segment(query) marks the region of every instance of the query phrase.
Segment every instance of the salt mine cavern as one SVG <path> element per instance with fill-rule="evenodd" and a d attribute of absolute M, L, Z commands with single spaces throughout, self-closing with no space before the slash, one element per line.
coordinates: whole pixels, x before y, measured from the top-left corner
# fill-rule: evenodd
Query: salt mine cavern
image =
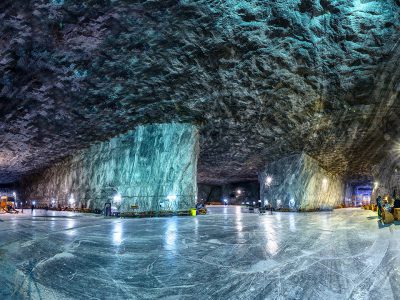
<path fill-rule="evenodd" d="M 22 0 L 2 0 L 0 7 L 0 299 L 371 299 L 400 299 L 400 0 Z"/>

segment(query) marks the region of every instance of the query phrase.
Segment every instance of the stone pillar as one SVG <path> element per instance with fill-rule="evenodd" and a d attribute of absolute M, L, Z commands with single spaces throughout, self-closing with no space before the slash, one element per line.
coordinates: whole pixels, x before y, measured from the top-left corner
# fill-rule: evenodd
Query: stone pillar
<path fill-rule="evenodd" d="M 303 154 L 293 155 L 279 160 L 267 165 L 264 171 L 259 174 L 261 200 L 266 204 L 270 203 L 275 207 L 306 210 L 325 209 L 331 209 L 343 202 L 344 185 L 340 177 L 330 173 L 325 170 L 318 165 L 317 161 L 306 154 L 302 153 Z"/>
<path fill-rule="evenodd" d="M 25 200 L 35 200 L 40 204 L 86 207 L 102 209 L 106 202 L 111 202 L 122 211 L 128 210 L 131 205 L 139 205 L 139 211 L 176 210 L 187 209 L 195 205 L 197 190 L 196 178 L 197 172 L 197 162 L 199 151 L 199 136 L 196 127 L 190 124 L 170 124 L 143 125 L 130 132 L 113 138 L 108 141 L 95 144 L 48 168 L 36 175 L 32 175 L 24 179 L 21 185 Z"/>

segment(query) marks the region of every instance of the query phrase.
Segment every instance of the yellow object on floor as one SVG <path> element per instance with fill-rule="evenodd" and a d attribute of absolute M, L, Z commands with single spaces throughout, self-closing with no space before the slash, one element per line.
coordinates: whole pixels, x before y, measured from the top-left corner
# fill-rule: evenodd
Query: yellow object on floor
<path fill-rule="evenodd" d="M 196 216 L 197 214 L 197 213 L 196 209 L 191 209 L 191 216 Z"/>
<path fill-rule="evenodd" d="M 395 220 L 400 221 L 400 208 L 395 208 L 394 211 L 393 216 Z"/>
<path fill-rule="evenodd" d="M 393 214 L 390 214 L 392 213 L 386 211 L 382 216 L 383 223 L 385 224 L 389 224 L 394 222 L 394 218 Z"/>

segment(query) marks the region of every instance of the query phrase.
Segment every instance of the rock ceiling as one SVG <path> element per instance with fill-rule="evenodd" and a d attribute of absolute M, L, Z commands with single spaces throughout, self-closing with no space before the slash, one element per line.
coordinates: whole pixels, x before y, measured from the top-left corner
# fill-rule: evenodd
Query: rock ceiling
<path fill-rule="evenodd" d="M 400 136 L 400 95 L 400 0 L 250 0 L 246 1 L 194 0 L 103 1 L 99 0 L 5 0 L 0 3 L 0 183 L 12 182 L 97 141 L 103 140 L 133 128 L 138 124 L 152 122 L 196 122 L 201 130 L 201 153 L 199 163 L 199 182 L 210 183 L 254 179 L 263 165 L 285 155 L 305 151 L 315 158 L 329 171 L 344 175 L 366 175 Z"/>

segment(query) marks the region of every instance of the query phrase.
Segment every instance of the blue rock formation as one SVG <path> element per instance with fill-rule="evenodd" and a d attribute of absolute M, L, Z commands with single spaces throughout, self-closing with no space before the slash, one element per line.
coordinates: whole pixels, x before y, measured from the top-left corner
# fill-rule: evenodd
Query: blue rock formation
<path fill-rule="evenodd" d="M 140 126 L 135 130 L 100 143 L 95 144 L 89 148 L 78 152 L 72 156 L 41 172 L 37 175 L 33 175 L 24 179 L 22 184 L 23 196 L 26 200 L 36 200 L 38 204 L 98 208 L 102 208 L 105 202 L 111 202 L 122 211 L 128 211 L 131 205 L 138 205 L 140 211 L 174 210 L 187 209 L 194 206 L 197 193 L 196 176 L 198 152 L 198 131 L 194 125 L 172 123 L 172 124 L 147 125 Z"/>
<path fill-rule="evenodd" d="M 319 166 L 317 161 L 306 154 L 302 153 L 284 158 L 267 165 L 264 171 L 259 174 L 259 178 L 261 186 L 261 200 L 266 204 L 270 203 L 276 208 L 280 207 L 285 208 L 306 210 L 323 209 L 330 209 L 342 203 L 343 199 L 344 187 L 341 177 L 330 173 Z"/>

